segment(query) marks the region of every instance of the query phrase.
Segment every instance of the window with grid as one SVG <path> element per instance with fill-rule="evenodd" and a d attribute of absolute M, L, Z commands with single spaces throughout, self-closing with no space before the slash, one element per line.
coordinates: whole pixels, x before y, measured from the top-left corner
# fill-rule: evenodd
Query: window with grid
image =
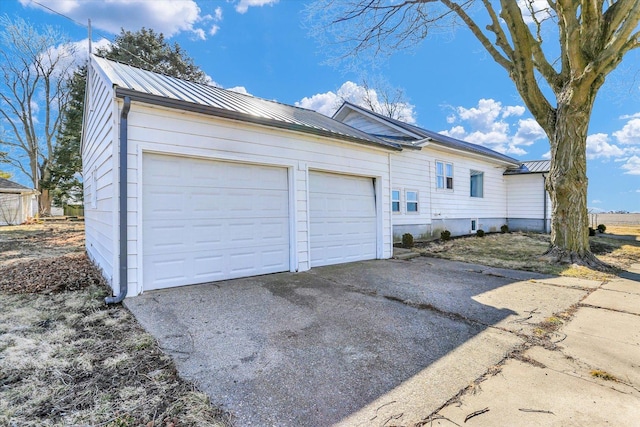
<path fill-rule="evenodd" d="M 392 212 L 400 212 L 400 190 L 392 190 Z"/>
<path fill-rule="evenodd" d="M 436 161 L 436 185 L 438 189 L 453 189 L 453 167 L 452 163 L 449 163 L 440 161 Z"/>
<path fill-rule="evenodd" d="M 406 199 L 406 212 L 409 213 L 414 213 L 418 212 L 418 193 L 419 192 L 415 191 L 408 190 L 405 195 Z"/>

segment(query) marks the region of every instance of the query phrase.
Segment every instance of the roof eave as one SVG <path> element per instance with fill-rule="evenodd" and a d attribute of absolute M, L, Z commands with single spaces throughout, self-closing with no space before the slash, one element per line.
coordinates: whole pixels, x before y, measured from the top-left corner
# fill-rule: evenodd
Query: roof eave
<path fill-rule="evenodd" d="M 289 130 L 356 143 L 382 149 L 394 151 L 402 151 L 402 147 L 398 144 L 377 142 L 337 133 L 322 129 L 292 123 L 288 123 L 264 118 L 234 111 L 190 102 L 141 92 L 132 89 L 124 88 L 115 85 L 116 97 L 123 98 L 128 95 L 132 100 L 154 105 L 193 112 L 249 123 L 282 129 Z"/>
<path fill-rule="evenodd" d="M 485 160 L 495 162 L 503 165 L 514 166 L 520 166 L 521 162 L 514 159 L 513 161 L 508 160 L 493 156 L 469 150 L 465 150 L 451 147 L 442 142 L 436 140 L 432 138 L 428 138 L 428 143 L 423 146 L 430 145 L 435 147 L 433 148 L 441 149 L 445 151 L 449 151 L 462 154 L 471 156 Z"/>

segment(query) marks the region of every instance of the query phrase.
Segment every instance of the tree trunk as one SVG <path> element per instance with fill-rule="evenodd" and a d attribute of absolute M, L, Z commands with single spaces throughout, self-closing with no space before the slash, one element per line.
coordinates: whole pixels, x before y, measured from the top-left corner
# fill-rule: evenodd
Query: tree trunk
<path fill-rule="evenodd" d="M 591 253 L 588 232 L 587 189 L 588 183 L 586 157 L 586 139 L 592 103 L 586 102 L 574 107 L 570 104 L 558 105 L 555 132 L 550 140 L 551 146 L 551 167 L 546 184 L 551 200 L 552 211 L 551 224 L 551 246 L 545 255 L 555 262 L 562 263 L 579 264 L 603 270 L 606 266 Z"/>
<path fill-rule="evenodd" d="M 40 216 L 51 216 L 51 206 L 52 200 L 51 195 L 49 189 L 40 188 L 40 195 L 38 198 L 38 208 Z"/>

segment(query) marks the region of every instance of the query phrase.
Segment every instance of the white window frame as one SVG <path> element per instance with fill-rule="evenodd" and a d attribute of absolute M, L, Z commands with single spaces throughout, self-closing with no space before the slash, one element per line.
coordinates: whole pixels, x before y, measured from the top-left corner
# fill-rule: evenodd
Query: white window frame
<path fill-rule="evenodd" d="M 401 190 L 397 189 L 392 189 L 391 196 L 391 201 L 392 213 L 397 214 L 401 213 Z M 394 198 L 394 193 L 397 193 L 397 200 L 395 199 Z M 398 210 L 394 209 L 395 203 L 397 203 L 397 209 Z"/>
<path fill-rule="evenodd" d="M 483 171 L 475 170 L 470 170 L 470 197 L 477 198 L 483 198 L 484 196 L 484 173 Z M 475 176 L 479 176 L 481 177 L 479 181 L 480 185 L 479 186 L 479 194 L 475 195 L 473 193 L 473 187 L 472 182 Z"/>
<path fill-rule="evenodd" d="M 436 160 L 436 166 L 435 170 L 436 180 L 436 189 L 441 190 L 454 191 L 454 170 L 453 163 L 439 160 Z M 438 174 L 438 166 L 440 163 L 442 166 L 442 174 Z M 447 172 L 447 166 L 449 166 L 451 170 L 450 176 Z M 442 177 L 442 181 L 438 180 Z M 450 188 L 449 185 L 449 179 L 450 181 Z"/>
<path fill-rule="evenodd" d="M 405 210 L 407 214 L 415 214 L 419 213 L 419 192 L 416 190 L 407 189 L 409 190 L 405 190 Z M 409 195 L 409 193 L 415 193 L 415 200 L 410 200 Z M 415 204 L 415 210 L 410 210 L 409 208 L 409 204 Z"/>

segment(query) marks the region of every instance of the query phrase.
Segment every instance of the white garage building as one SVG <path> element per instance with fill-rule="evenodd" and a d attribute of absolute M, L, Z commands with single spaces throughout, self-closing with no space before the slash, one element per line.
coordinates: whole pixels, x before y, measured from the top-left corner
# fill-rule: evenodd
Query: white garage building
<path fill-rule="evenodd" d="M 313 267 L 360 260 L 389 258 L 392 254 L 392 231 L 390 197 L 390 153 L 402 150 L 399 145 L 367 134 L 315 112 L 149 72 L 100 58 L 90 58 L 82 146 L 87 252 L 110 282 L 116 296 L 111 302 L 149 290 L 285 271 L 303 271 Z"/>

